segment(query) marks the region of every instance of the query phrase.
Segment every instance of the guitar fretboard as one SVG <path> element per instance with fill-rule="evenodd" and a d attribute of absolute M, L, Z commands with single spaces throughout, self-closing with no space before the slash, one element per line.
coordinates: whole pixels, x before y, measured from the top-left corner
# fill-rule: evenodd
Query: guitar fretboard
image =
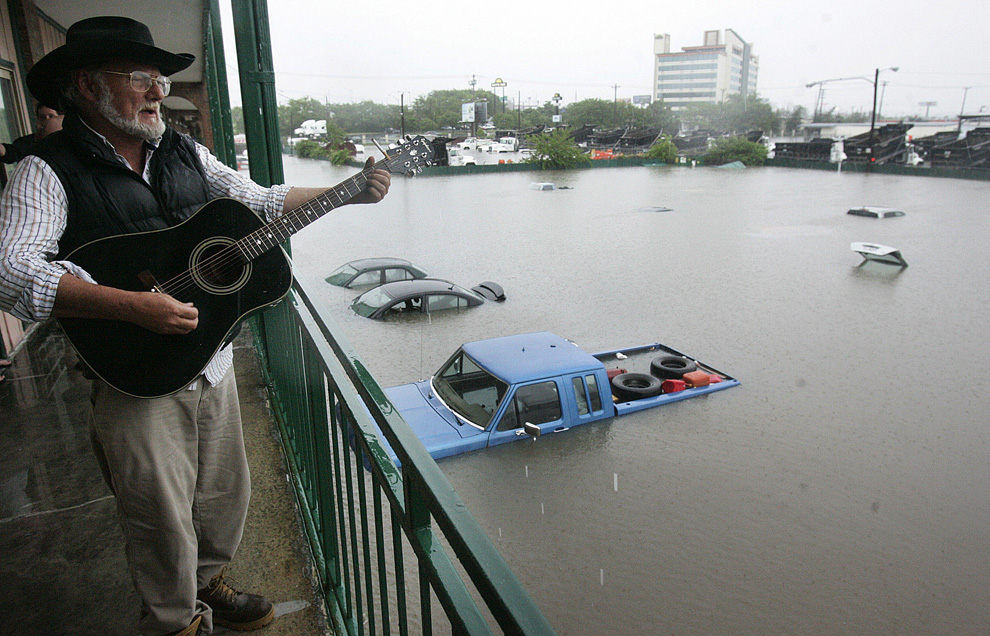
<path fill-rule="evenodd" d="M 292 235 L 365 190 L 368 183 L 367 175 L 380 166 L 376 165 L 353 176 L 309 201 L 286 213 L 239 240 L 236 244 L 245 262 L 250 261 L 285 241 Z"/>

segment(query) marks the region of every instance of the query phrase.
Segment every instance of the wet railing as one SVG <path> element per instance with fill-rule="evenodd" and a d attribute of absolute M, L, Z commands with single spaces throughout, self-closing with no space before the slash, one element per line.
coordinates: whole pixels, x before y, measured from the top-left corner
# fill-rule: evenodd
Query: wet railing
<path fill-rule="evenodd" d="M 255 320 L 255 333 L 300 510 L 313 554 L 327 609 L 337 633 L 360 636 L 378 634 L 554 634 L 551 626 L 514 575 L 434 462 L 330 318 L 315 305 L 305 285 L 296 280 L 290 297 Z M 401 471 L 393 464 L 379 439 L 376 423 L 401 461 Z"/>

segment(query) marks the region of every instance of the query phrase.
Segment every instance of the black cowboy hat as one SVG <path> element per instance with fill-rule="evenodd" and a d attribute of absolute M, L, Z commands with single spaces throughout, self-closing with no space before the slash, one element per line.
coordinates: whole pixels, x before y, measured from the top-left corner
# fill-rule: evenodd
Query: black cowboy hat
<path fill-rule="evenodd" d="M 41 103 L 55 109 L 60 108 L 62 81 L 69 71 L 81 68 L 89 64 L 120 58 L 155 67 L 166 77 L 187 68 L 194 62 L 195 56 L 187 53 L 175 54 L 156 47 L 149 28 L 141 22 L 125 17 L 102 16 L 81 20 L 70 26 L 66 34 L 66 43 L 48 53 L 30 69 L 26 81 L 31 94 Z"/>

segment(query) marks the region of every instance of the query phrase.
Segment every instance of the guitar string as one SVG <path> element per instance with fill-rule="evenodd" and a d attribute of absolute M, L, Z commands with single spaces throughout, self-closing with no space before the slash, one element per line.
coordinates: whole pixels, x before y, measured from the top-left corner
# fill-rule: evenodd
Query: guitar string
<path fill-rule="evenodd" d="M 315 219 L 309 218 L 312 213 L 317 214 L 317 219 L 341 205 L 364 190 L 370 170 L 363 170 L 315 198 L 284 214 L 219 251 L 213 255 L 158 286 L 159 290 L 176 298 L 187 289 L 196 286 L 195 276 L 211 270 L 222 275 L 241 267 L 285 240 L 297 231 L 305 227 Z M 257 253 L 253 253 L 258 243 L 273 240 L 274 236 L 281 236 L 290 222 L 293 227 L 281 240 L 266 246 Z M 317 199 L 325 199 L 335 194 L 341 203 L 330 201 L 331 207 L 326 210 L 321 203 L 319 211 L 315 207 Z M 357 192 L 350 194 L 349 183 L 358 187 Z M 349 196 L 345 199 L 340 195 L 341 190 Z M 363 176 L 364 184 L 357 183 Z M 370 169 L 378 168 L 378 163 Z M 297 222 L 303 222 L 297 228 Z M 249 242 L 250 237 L 256 238 Z"/>
<path fill-rule="evenodd" d="M 270 223 L 222 248 L 208 258 L 193 264 L 191 268 L 160 286 L 160 290 L 177 298 L 186 290 L 197 286 L 197 274 L 201 280 L 213 277 L 222 279 L 229 273 L 240 269 L 255 258 L 268 251 L 313 220 L 313 214 L 318 218 L 340 205 L 329 200 L 330 208 L 320 203 L 318 209 L 312 200 L 279 217 Z M 343 194 L 352 196 L 344 183 L 320 197 L 335 196 L 343 202 L 347 200 Z"/>
<path fill-rule="evenodd" d="M 175 297 L 189 288 L 197 286 L 194 273 L 201 273 L 209 267 L 221 275 L 245 265 L 241 258 L 241 254 L 250 261 L 271 249 L 279 243 L 272 243 L 254 255 L 247 253 L 248 238 L 254 236 L 258 239 L 272 238 L 271 230 L 280 225 L 279 236 L 285 228 L 286 221 L 294 219 L 301 220 L 300 212 L 312 212 L 313 204 L 319 199 L 327 199 L 330 194 L 336 194 L 341 203 L 336 204 L 328 200 L 332 207 L 328 210 L 323 208 L 317 215 L 317 219 L 363 191 L 367 183 L 367 177 L 375 170 L 381 168 L 391 171 L 393 166 L 401 156 L 387 157 L 370 168 L 363 170 L 318 196 L 233 243 L 208 259 L 196 264 L 193 269 L 189 269 L 158 286 L 159 290 Z M 298 227 L 294 227 L 278 242 L 283 242 L 294 233 L 305 227 L 314 220 L 310 218 Z M 418 140 L 400 147 L 404 154 L 413 145 L 419 144 Z M 351 196 L 348 185 L 352 181 L 357 187 L 357 192 Z M 337 192 L 342 189 L 349 195 L 346 200 Z M 363 178 L 364 184 L 357 184 L 358 178 Z M 428 157 L 418 157 L 418 164 Z"/>
<path fill-rule="evenodd" d="M 201 279 L 218 278 L 222 280 L 227 274 L 241 268 L 256 257 L 274 247 L 279 241 L 276 236 L 283 241 L 293 232 L 286 232 L 288 223 L 296 230 L 305 227 L 306 223 L 299 224 L 303 214 L 310 215 L 316 211 L 312 203 L 307 203 L 282 216 L 271 223 L 220 249 L 210 257 L 194 263 L 191 268 L 167 282 L 159 286 L 159 290 L 177 298 L 186 290 L 197 286 L 197 276 Z M 256 254 L 254 252 L 259 244 L 270 241 L 269 245 Z M 323 213 L 330 210 L 323 209 Z"/>

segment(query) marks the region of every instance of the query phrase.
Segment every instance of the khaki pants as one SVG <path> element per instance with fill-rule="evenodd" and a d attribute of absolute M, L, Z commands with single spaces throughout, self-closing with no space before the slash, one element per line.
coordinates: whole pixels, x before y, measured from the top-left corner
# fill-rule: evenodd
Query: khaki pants
<path fill-rule="evenodd" d="M 190 388 L 163 398 L 143 399 L 126 396 L 98 380 L 94 382 L 91 427 L 94 449 L 105 478 L 116 498 L 130 572 L 143 604 L 138 629 L 142 635 L 164 634 L 188 626 L 198 614 L 203 616 L 202 629 L 212 630 L 210 609 L 195 596 L 232 558 L 241 539 L 250 495 L 250 480 L 246 458 L 233 368 L 215 388 L 201 376 Z"/>

